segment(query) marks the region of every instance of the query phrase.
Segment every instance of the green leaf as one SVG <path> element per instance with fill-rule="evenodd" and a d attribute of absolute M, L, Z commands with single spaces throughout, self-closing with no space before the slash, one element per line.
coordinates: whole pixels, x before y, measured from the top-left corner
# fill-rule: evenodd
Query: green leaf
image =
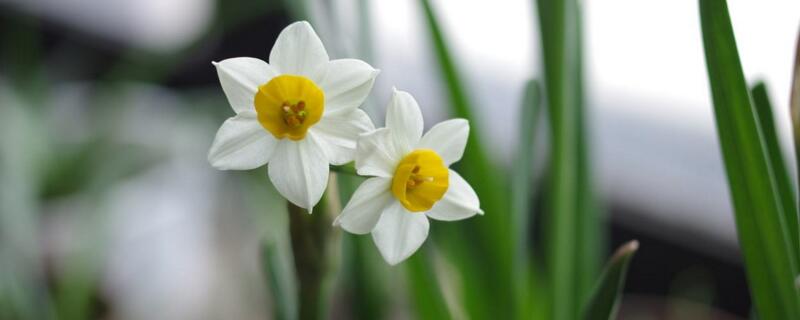
<path fill-rule="evenodd" d="M 790 110 L 794 142 L 796 165 L 797 173 L 800 175 L 800 32 L 796 43 L 795 60 L 794 71 L 790 96 Z M 800 184 L 800 176 L 798 178 L 798 184 Z M 800 186 L 798 186 L 798 190 L 800 193 Z"/>
<path fill-rule="evenodd" d="M 547 230 L 547 260 L 548 270 L 551 274 L 552 317 L 558 319 L 572 319 L 577 317 L 580 304 L 588 295 L 599 268 L 599 253 L 602 247 L 601 225 L 595 200 L 588 160 L 588 144 L 586 135 L 583 103 L 582 54 L 580 10 L 577 2 L 573 0 L 539 0 L 538 9 L 543 53 L 545 94 L 548 107 L 552 142 L 552 149 L 548 205 L 550 210 L 544 220 L 548 225 L 542 229 Z"/>
<path fill-rule="evenodd" d="M 763 137 L 768 157 L 771 166 L 774 171 L 781 204 L 784 209 L 784 220 L 787 226 L 789 239 L 795 244 L 790 243 L 790 248 L 794 250 L 796 260 L 800 258 L 800 237 L 798 234 L 798 210 L 795 201 L 795 194 L 788 169 L 785 162 L 776 130 L 772 105 L 770 101 L 766 85 L 762 82 L 758 82 L 751 90 L 752 98 Z M 795 260 L 795 265 L 800 267 L 800 261 Z"/>
<path fill-rule="evenodd" d="M 795 252 L 796 240 L 791 238 L 785 210 L 790 210 L 782 205 L 778 184 L 758 117 L 759 113 L 751 103 L 737 50 L 727 6 L 725 0 L 700 0 L 700 14 L 707 66 L 722 153 L 726 168 L 739 239 L 744 257 L 751 292 L 759 317 L 765 319 L 800 319 L 799 297 L 793 282 L 797 272 Z"/>
<path fill-rule="evenodd" d="M 624 287 L 629 264 L 639 246 L 639 242 L 635 240 L 622 245 L 612 257 L 606 266 L 584 310 L 584 319 L 591 320 L 601 320 L 616 319 L 616 315 L 620 298 Z"/>
<path fill-rule="evenodd" d="M 410 298 L 414 304 L 417 312 L 417 319 L 452 319 L 450 314 L 442 292 L 439 287 L 436 272 L 432 264 L 432 260 L 429 253 L 430 243 L 421 249 L 420 251 L 413 255 L 404 263 L 409 281 L 410 291 L 411 295 Z"/>
<path fill-rule="evenodd" d="M 449 100 L 449 104 L 455 116 L 470 120 L 469 141 L 462 159 L 457 165 L 457 170 L 474 188 L 480 199 L 485 215 L 447 226 L 439 226 L 443 236 L 436 236 L 442 243 L 442 247 L 448 257 L 452 259 L 460 274 L 463 286 L 464 304 L 470 318 L 476 319 L 509 318 L 515 313 L 513 290 L 507 289 L 514 287 L 513 267 L 515 238 L 512 232 L 508 232 L 512 227 L 509 192 L 504 173 L 493 164 L 488 157 L 482 137 L 479 121 L 473 115 L 473 107 L 467 95 L 464 84 L 448 47 L 434 11 L 428 0 L 420 0 L 425 16 L 430 36 Z"/>
<path fill-rule="evenodd" d="M 532 192 L 532 167 L 534 155 L 534 136 L 540 108 L 541 94 L 539 83 L 535 80 L 530 80 L 525 87 L 525 92 L 520 111 L 518 135 L 518 149 L 514 160 L 515 166 L 515 173 L 512 177 L 512 209 L 514 220 L 516 240 L 515 269 L 515 296 L 516 308 L 521 315 L 532 315 L 534 306 L 531 302 L 532 296 L 531 288 L 530 261 L 531 257 L 529 244 L 530 238 L 529 231 L 532 227 L 530 215 L 532 214 L 531 202 Z"/>
<path fill-rule="evenodd" d="M 382 271 L 389 270 L 393 273 L 397 271 L 390 270 L 384 260 L 380 256 L 371 238 L 367 236 L 344 233 L 344 241 L 347 246 L 343 253 L 343 263 L 341 269 L 344 283 L 350 294 L 352 319 L 384 319 L 389 311 L 389 293 L 387 288 L 387 273 Z M 360 183 L 364 181 L 364 177 L 348 175 L 339 175 L 338 180 L 341 203 L 347 203 Z"/>
<path fill-rule="evenodd" d="M 512 177 L 512 210 L 514 214 L 514 224 L 517 229 L 516 233 L 517 255 L 522 256 L 528 255 L 527 242 L 529 238 L 528 232 L 531 212 L 532 178 L 532 166 L 534 155 L 534 136 L 540 107 L 541 93 L 539 83 L 535 80 L 530 80 L 526 86 L 519 119 L 518 143 L 519 147 L 514 160 L 515 165 L 515 173 Z"/>
<path fill-rule="evenodd" d="M 288 280 L 293 278 L 295 274 L 286 261 L 285 254 L 281 254 L 278 243 L 268 243 L 263 245 L 262 250 L 262 264 L 265 276 L 268 277 L 269 290 L 273 299 L 274 318 L 281 320 L 290 320 L 297 319 L 297 311 L 296 290 Z"/>

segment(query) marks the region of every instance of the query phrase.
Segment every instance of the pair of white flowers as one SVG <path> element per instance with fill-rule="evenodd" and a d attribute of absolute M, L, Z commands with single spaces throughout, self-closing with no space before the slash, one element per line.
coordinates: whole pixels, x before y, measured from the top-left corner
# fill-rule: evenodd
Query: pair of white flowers
<path fill-rule="evenodd" d="M 465 119 L 454 119 L 437 124 L 423 136 L 423 120 L 418 104 L 410 94 L 395 90 L 387 109 L 385 128 L 376 129 L 367 114 L 359 108 L 371 90 L 378 71 L 363 61 L 352 59 L 330 60 L 318 36 L 307 22 L 297 22 L 284 29 L 280 34 L 270 54 L 268 63 L 258 59 L 245 57 L 228 59 L 215 63 L 222 87 L 236 115 L 225 121 L 217 133 L 208 156 L 209 162 L 218 169 L 248 170 L 268 164 L 268 174 L 276 189 L 291 203 L 310 211 L 323 195 L 329 174 L 329 165 L 341 165 L 354 160 L 358 175 L 371 176 L 356 191 L 334 224 L 354 234 L 372 233 L 373 240 L 386 261 L 393 265 L 405 260 L 420 247 L 427 237 L 430 218 L 447 221 L 464 219 L 482 212 L 477 195 L 468 183 L 448 166 L 462 158 L 470 127 Z"/>

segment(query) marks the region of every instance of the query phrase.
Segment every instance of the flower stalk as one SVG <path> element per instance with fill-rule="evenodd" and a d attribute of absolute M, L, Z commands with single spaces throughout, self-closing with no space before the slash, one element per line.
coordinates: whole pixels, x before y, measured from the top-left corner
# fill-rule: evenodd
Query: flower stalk
<path fill-rule="evenodd" d="M 330 275 L 334 273 L 336 251 L 334 249 L 338 247 L 340 237 L 338 229 L 330 228 L 333 217 L 339 213 L 341 209 L 335 173 L 331 173 L 326 193 L 320 202 L 322 210 L 313 214 L 287 201 L 289 216 L 290 236 L 298 287 L 299 320 L 324 319 L 327 312 L 331 286 Z"/>

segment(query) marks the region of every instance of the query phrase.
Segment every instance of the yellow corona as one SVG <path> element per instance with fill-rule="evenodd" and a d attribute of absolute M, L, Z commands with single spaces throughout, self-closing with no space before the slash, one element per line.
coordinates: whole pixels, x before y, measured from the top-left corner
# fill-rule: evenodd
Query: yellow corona
<path fill-rule="evenodd" d="M 259 123 L 277 139 L 287 138 L 296 141 L 304 138 L 309 128 L 319 121 L 322 117 L 324 109 L 324 92 L 311 80 L 302 76 L 292 75 L 280 75 L 272 79 L 258 88 L 254 101 Z"/>
<path fill-rule="evenodd" d="M 393 177 L 391 191 L 395 198 L 408 210 L 412 212 L 423 212 L 431 209 L 435 203 L 443 197 L 448 188 L 449 180 L 449 172 L 442 159 L 437 153 L 432 150 L 426 149 L 418 149 L 410 153 L 403 158 L 398 165 Z"/>

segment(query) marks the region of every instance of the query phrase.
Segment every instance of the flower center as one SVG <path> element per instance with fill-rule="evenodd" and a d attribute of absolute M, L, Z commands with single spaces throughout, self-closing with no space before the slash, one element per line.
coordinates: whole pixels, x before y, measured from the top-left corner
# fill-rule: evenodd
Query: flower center
<path fill-rule="evenodd" d="M 324 92 L 311 80 L 302 76 L 290 75 L 281 75 L 275 77 L 265 84 L 261 85 L 255 96 L 254 103 L 260 124 L 278 139 L 288 138 L 296 141 L 304 138 L 309 128 L 321 119 L 324 109 Z"/>
<path fill-rule="evenodd" d="M 448 188 L 449 182 L 449 172 L 440 156 L 432 150 L 426 149 L 417 149 L 407 155 L 401 160 L 396 169 L 392 182 L 391 190 L 396 199 L 408 210 L 414 212 L 420 212 L 430 210 L 436 202 L 443 197 Z"/>

